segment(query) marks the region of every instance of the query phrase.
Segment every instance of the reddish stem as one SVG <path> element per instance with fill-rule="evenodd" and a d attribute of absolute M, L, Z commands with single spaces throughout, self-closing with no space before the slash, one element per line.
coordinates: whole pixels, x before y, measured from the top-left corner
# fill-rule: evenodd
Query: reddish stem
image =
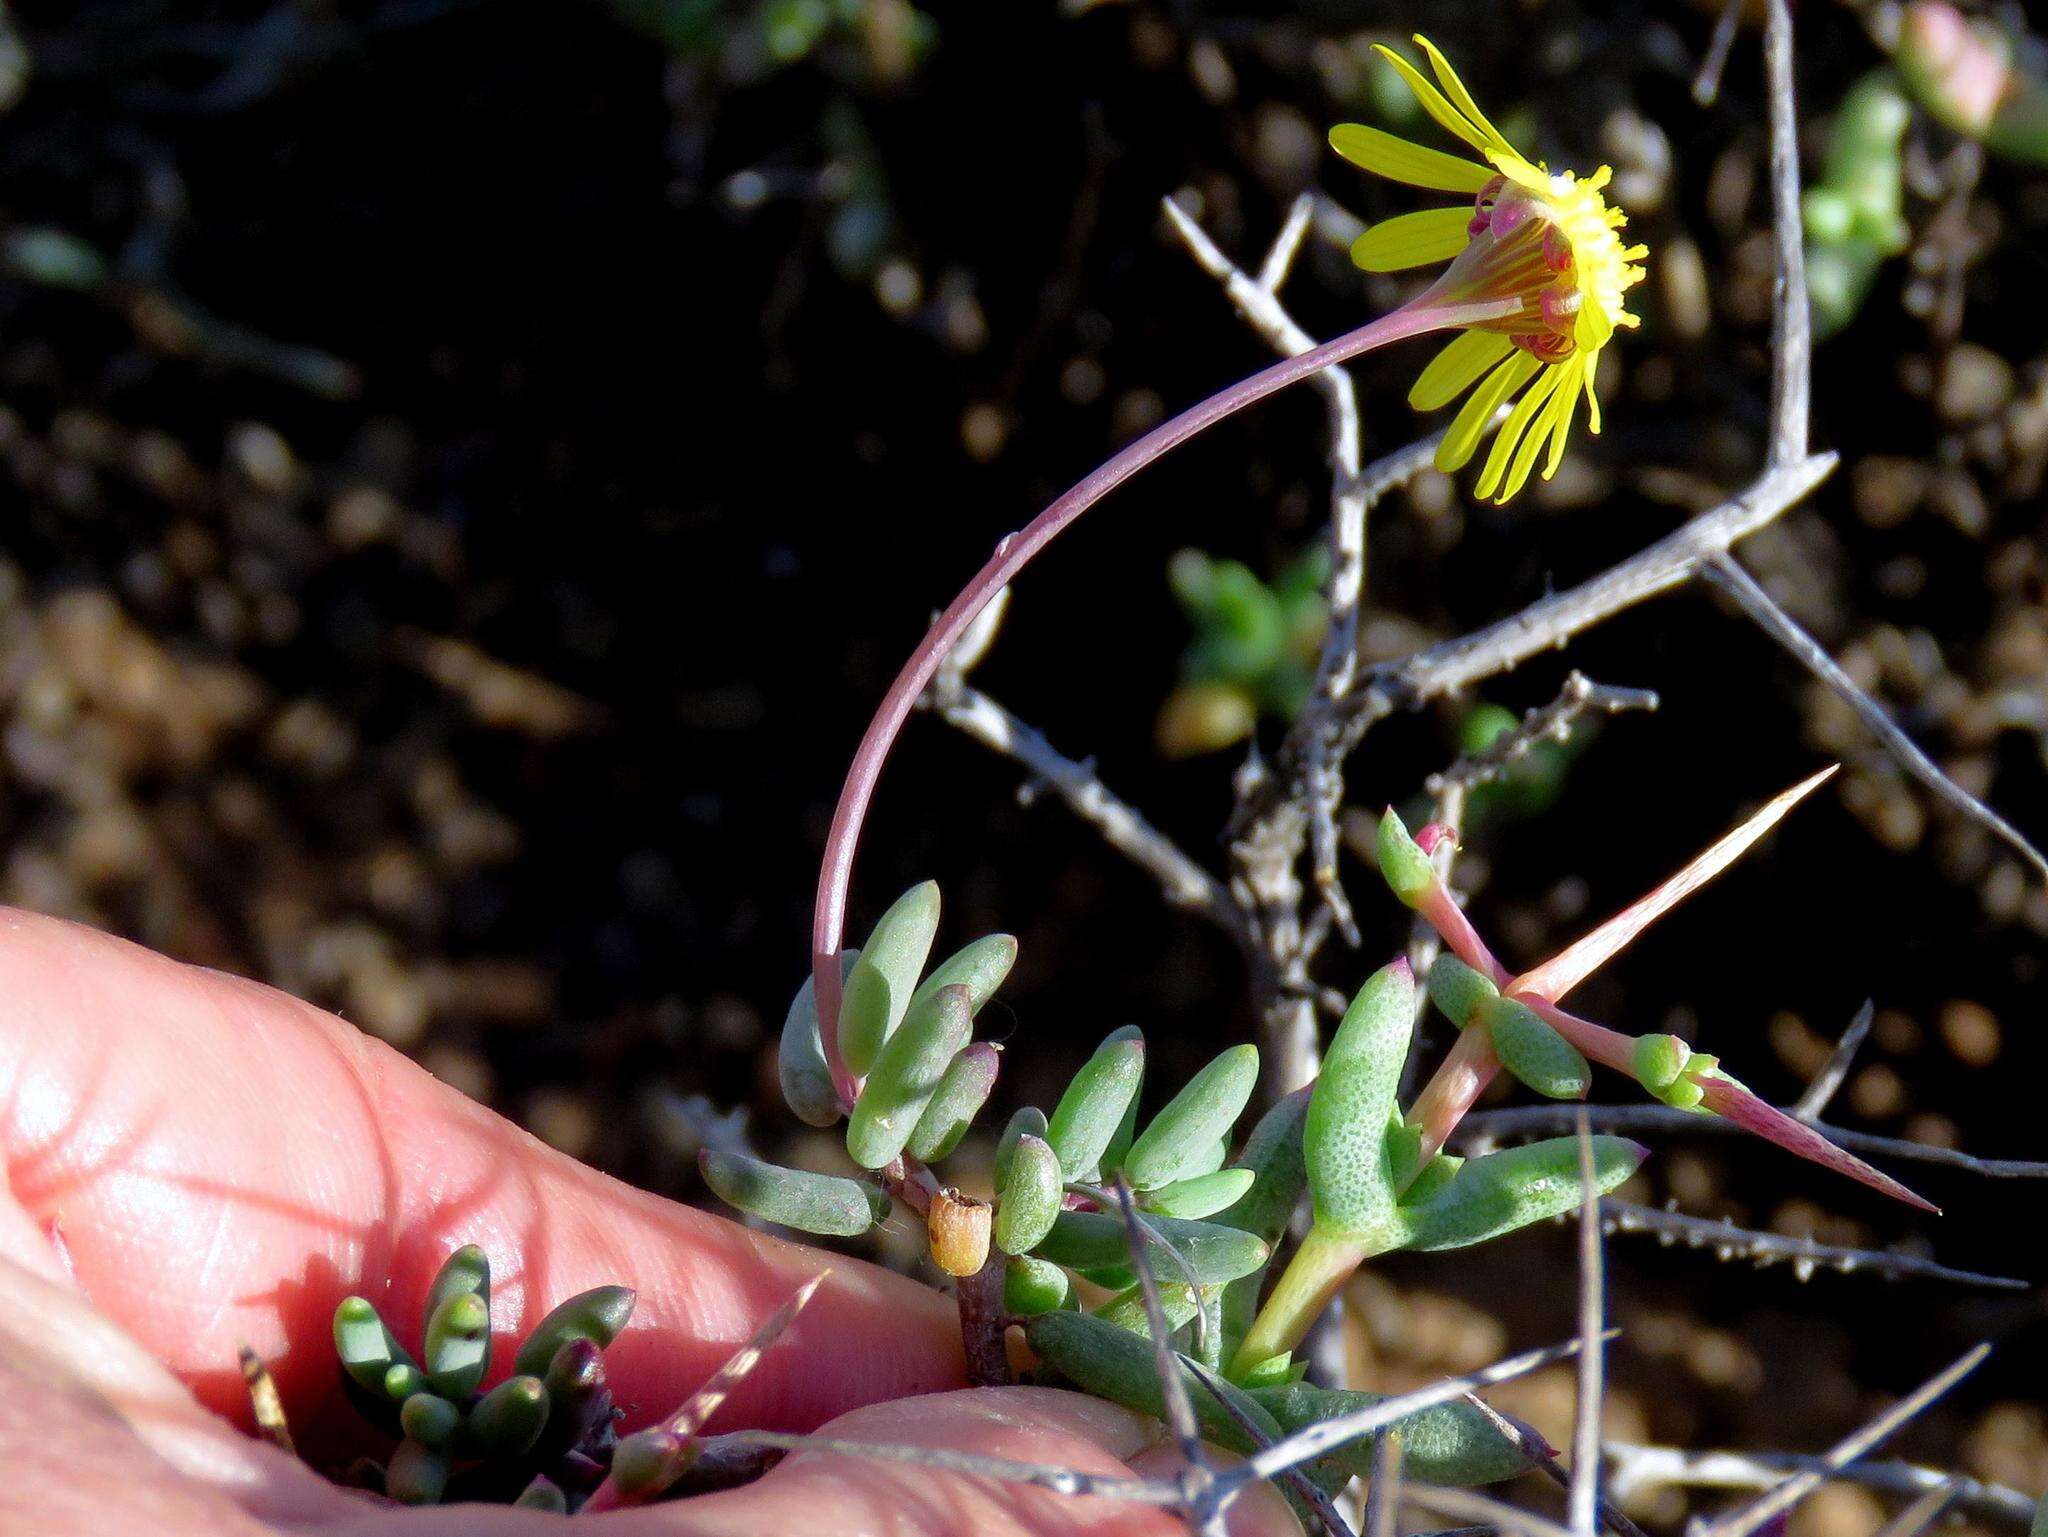
<path fill-rule="evenodd" d="M 812 934 L 814 984 L 823 1048 L 843 1097 L 850 1099 L 854 1085 L 838 1052 L 837 1034 L 840 982 L 836 956 L 841 944 L 846 899 L 859 835 L 880 771 L 905 720 L 949 653 L 982 610 L 1059 533 L 1118 485 L 1199 432 L 1289 385 L 1376 348 L 1435 331 L 1470 327 L 1519 312 L 1520 297 L 1454 305 L 1438 303 L 1428 294 L 1350 333 L 1277 363 L 1214 394 L 1125 447 L 996 548 L 994 554 L 931 627 L 884 696 L 857 749 L 837 804 L 822 858 Z"/>

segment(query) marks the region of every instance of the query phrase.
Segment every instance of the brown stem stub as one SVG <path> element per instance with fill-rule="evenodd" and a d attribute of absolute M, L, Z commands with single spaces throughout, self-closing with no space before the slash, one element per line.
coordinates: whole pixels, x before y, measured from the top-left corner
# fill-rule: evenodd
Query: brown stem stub
<path fill-rule="evenodd" d="M 974 1386 L 1007 1386 L 1012 1381 L 1006 1344 L 1003 1299 L 1005 1256 L 998 1250 L 992 1250 L 978 1270 L 959 1279 L 955 1288 L 969 1383 Z"/>

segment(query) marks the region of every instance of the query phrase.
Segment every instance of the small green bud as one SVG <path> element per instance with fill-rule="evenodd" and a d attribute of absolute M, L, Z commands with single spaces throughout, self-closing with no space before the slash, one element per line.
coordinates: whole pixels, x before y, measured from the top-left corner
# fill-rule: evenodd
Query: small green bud
<path fill-rule="evenodd" d="M 691 1444 L 671 1431 L 655 1426 L 621 1437 L 615 1447 L 609 1476 L 620 1493 L 636 1499 L 648 1499 L 668 1488 L 687 1468 L 694 1455 Z"/>
<path fill-rule="evenodd" d="M 567 1299 L 542 1318 L 521 1346 L 514 1361 L 515 1374 L 533 1376 L 546 1372 L 558 1351 L 572 1340 L 589 1339 L 601 1348 L 609 1346 L 630 1320 L 637 1294 L 630 1288 L 615 1285 L 597 1287 Z"/>
<path fill-rule="evenodd" d="M 1061 1267 L 1031 1256 L 1017 1256 L 1010 1259 L 1005 1267 L 1004 1288 L 1004 1309 L 1012 1317 L 1026 1318 L 1058 1309 L 1066 1304 L 1072 1289 L 1068 1273 Z"/>
<path fill-rule="evenodd" d="M 994 1225 L 994 1241 L 1005 1254 L 1027 1255 L 1041 1244 L 1060 1215 L 1064 1192 L 1060 1161 L 1047 1142 L 1030 1134 L 1022 1134 L 1012 1152 L 1007 1177 L 997 1191 L 998 1202 Z"/>
<path fill-rule="evenodd" d="M 1378 855 L 1381 872 L 1396 897 L 1409 908 L 1419 907 L 1436 880 L 1434 868 L 1428 857 L 1410 835 L 1395 811 L 1390 806 L 1380 821 L 1378 835 Z"/>
<path fill-rule="evenodd" d="M 862 1234 L 887 1217 L 890 1207 L 887 1195 L 867 1181 L 784 1168 L 740 1153 L 705 1148 L 699 1152 L 699 1166 L 706 1183 L 719 1197 L 737 1209 L 773 1222 L 817 1235 L 848 1237 Z"/>
<path fill-rule="evenodd" d="M 1146 1193 L 1142 1204 L 1146 1210 L 1177 1218 L 1198 1219 L 1212 1216 L 1231 1207 L 1251 1189 L 1256 1177 L 1251 1169 L 1235 1167 L 1180 1180 Z"/>
<path fill-rule="evenodd" d="M 839 1019 L 839 1047 L 848 1070 L 858 1077 L 868 1073 L 888 1036 L 901 1024 L 927 959 L 939 920 L 940 895 L 937 883 L 928 881 L 907 891 L 880 919 L 846 978 Z"/>
<path fill-rule="evenodd" d="M 415 1365 L 406 1362 L 393 1364 L 384 1373 L 381 1384 L 383 1392 L 394 1403 L 401 1404 L 410 1397 L 428 1390 L 426 1375 Z"/>
<path fill-rule="evenodd" d="M 1142 1034 L 1129 1026 L 1110 1035 L 1071 1081 L 1052 1114 L 1046 1135 L 1067 1177 L 1079 1179 L 1096 1170 L 1123 1120 L 1137 1098 L 1143 1079 L 1146 1053 Z"/>
<path fill-rule="evenodd" d="M 1478 1011 L 1477 1020 L 1487 1029 L 1496 1055 L 1514 1077 L 1539 1094 L 1555 1099 L 1583 1099 L 1591 1087 L 1591 1070 L 1584 1056 L 1533 1009 L 1516 998 L 1502 996 L 1486 1001 Z"/>
<path fill-rule="evenodd" d="M 432 1391 L 460 1402 L 474 1392 L 488 1369 L 491 1351 L 490 1309 L 486 1301 L 476 1293 L 464 1291 L 447 1296 L 427 1321 L 423 1350 L 424 1364 Z"/>
<path fill-rule="evenodd" d="M 926 999 L 921 991 L 901 1025 L 882 1047 L 848 1121 L 846 1144 L 850 1155 L 861 1168 L 880 1169 L 902 1153 L 910 1136 L 955 1056 L 967 1045 L 972 1028 L 972 997 L 964 984 L 949 984 Z"/>
<path fill-rule="evenodd" d="M 1154 1189 L 1182 1178 L 1192 1159 L 1205 1157 L 1235 1124 L 1256 1085 L 1260 1057 L 1256 1046 L 1246 1044 L 1228 1049 L 1206 1066 L 1157 1114 L 1123 1159 L 1123 1171 L 1137 1189 Z"/>
<path fill-rule="evenodd" d="M 1634 1075 L 1646 1090 L 1659 1094 L 1679 1081 L 1692 1054 L 1688 1044 L 1674 1034 L 1650 1034 L 1637 1038 L 1632 1051 L 1632 1066 Z"/>
<path fill-rule="evenodd" d="M 1452 1023 L 1462 1029 L 1470 1025 L 1475 1014 L 1482 1005 L 1500 995 L 1493 981 L 1446 950 L 1439 954 L 1430 971 L 1427 986 L 1429 998 Z"/>

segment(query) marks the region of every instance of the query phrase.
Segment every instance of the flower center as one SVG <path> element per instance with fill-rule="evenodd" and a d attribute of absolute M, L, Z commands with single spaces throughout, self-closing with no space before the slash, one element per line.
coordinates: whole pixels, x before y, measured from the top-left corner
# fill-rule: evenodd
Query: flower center
<path fill-rule="evenodd" d="M 1544 197 L 1498 174 L 1479 191 L 1468 227 L 1472 241 L 1446 271 L 1439 290 L 1461 301 L 1511 298 L 1519 302 L 1514 311 L 1475 328 L 1506 334 L 1514 344 L 1546 363 L 1562 362 L 1576 351 L 1575 321 L 1584 300 L 1578 283 L 1573 243 Z"/>

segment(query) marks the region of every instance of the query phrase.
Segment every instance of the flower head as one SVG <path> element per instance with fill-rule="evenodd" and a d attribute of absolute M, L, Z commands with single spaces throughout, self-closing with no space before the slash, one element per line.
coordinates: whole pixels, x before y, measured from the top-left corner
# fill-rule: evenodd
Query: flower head
<path fill-rule="evenodd" d="M 1585 179 L 1527 160 L 1485 117 L 1441 52 L 1417 35 L 1437 82 L 1433 86 L 1406 57 L 1379 45 L 1432 119 L 1482 157 L 1481 162 L 1418 145 L 1362 124 L 1340 124 L 1329 135 L 1333 149 L 1362 168 L 1407 185 L 1473 195 L 1473 205 L 1402 214 L 1372 227 L 1353 244 L 1352 259 L 1367 271 L 1388 272 L 1449 260 L 1450 266 L 1417 304 L 1503 301 L 1501 317 L 1464 328 L 1426 367 L 1408 396 L 1417 410 L 1437 409 L 1471 390 L 1437 453 L 1438 468 L 1452 472 L 1469 462 L 1499 407 L 1521 392 L 1491 448 L 1475 490 L 1504 503 L 1523 487 L 1547 441 L 1544 478 L 1557 469 L 1581 393 L 1587 399 L 1589 431 L 1601 427 L 1596 385 L 1599 356 L 1616 329 L 1639 323 L 1624 307 L 1626 291 L 1643 278 L 1646 246 L 1624 246 L 1618 233 L 1627 217 L 1601 197 L 1612 171 L 1606 165 Z"/>

